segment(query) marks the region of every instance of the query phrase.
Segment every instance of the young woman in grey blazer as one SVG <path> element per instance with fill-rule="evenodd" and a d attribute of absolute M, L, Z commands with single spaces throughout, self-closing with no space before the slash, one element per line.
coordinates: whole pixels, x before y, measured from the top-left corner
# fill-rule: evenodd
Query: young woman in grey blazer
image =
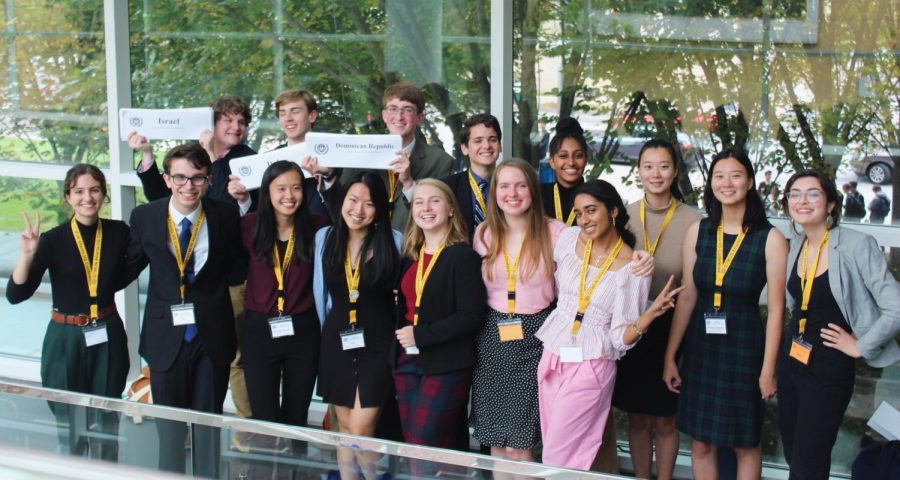
<path fill-rule="evenodd" d="M 838 226 L 840 203 L 834 182 L 820 171 L 810 169 L 795 173 L 787 182 L 783 203 L 799 236 L 792 240 L 787 265 L 787 304 L 794 320 L 786 327 L 778 375 L 779 425 L 791 479 L 828 478 L 830 455 L 845 411 L 852 396 L 855 378 L 854 359 L 861 357 L 874 368 L 886 367 L 900 360 L 900 349 L 895 339 L 900 329 L 900 286 L 889 270 L 882 250 L 872 236 Z"/>

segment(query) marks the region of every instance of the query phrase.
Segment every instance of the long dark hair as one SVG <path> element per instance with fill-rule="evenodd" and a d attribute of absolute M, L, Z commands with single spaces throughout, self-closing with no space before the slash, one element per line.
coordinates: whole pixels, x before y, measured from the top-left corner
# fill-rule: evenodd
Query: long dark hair
<path fill-rule="evenodd" d="M 270 185 L 276 178 L 285 173 L 292 171 L 296 171 L 301 178 L 301 187 L 304 179 L 303 172 L 296 163 L 284 159 L 270 164 L 263 174 L 259 192 L 256 224 L 253 233 L 253 248 L 258 258 L 270 265 L 274 265 L 272 252 L 277 238 L 277 225 L 269 191 Z M 312 224 L 306 199 L 302 197 L 300 205 L 294 215 L 294 224 L 295 240 L 294 259 L 299 261 L 310 262 L 312 258 L 313 238 Z"/>
<path fill-rule="evenodd" d="M 633 248 L 636 242 L 636 237 L 626 226 L 630 218 L 621 197 L 613 185 L 604 180 L 598 179 L 594 179 L 583 183 L 574 191 L 574 198 L 581 194 L 587 194 L 603 204 L 611 215 L 614 209 L 618 211 L 614 221 L 614 226 L 618 234 L 628 246 Z"/>
<path fill-rule="evenodd" d="M 339 209 L 334 215 L 334 225 L 326 236 L 323 253 L 323 267 L 333 272 L 343 272 L 349 237 L 349 230 L 341 212 L 343 203 L 351 187 L 361 183 L 367 188 L 375 208 L 375 218 L 368 230 L 360 250 L 360 283 L 370 286 L 393 280 L 399 257 L 399 253 L 395 244 L 388 215 L 389 209 L 388 196 L 383 180 L 376 174 L 369 172 L 360 172 L 349 179 L 342 189 Z M 372 260 L 366 261 L 371 251 Z"/>
<path fill-rule="evenodd" d="M 825 196 L 826 204 L 830 203 L 834 203 L 834 207 L 829 214 L 831 218 L 832 222 L 829 229 L 837 226 L 839 222 L 841 214 L 841 202 L 837 192 L 837 188 L 833 180 L 820 170 L 816 169 L 803 169 L 793 174 L 786 182 L 781 202 L 784 212 L 790 213 L 788 206 L 789 202 L 788 198 L 790 191 L 794 184 L 798 179 L 807 177 L 814 178 L 818 181 Z"/>
<path fill-rule="evenodd" d="M 732 158 L 739 162 L 745 169 L 752 186 L 747 193 L 745 201 L 746 205 L 742 225 L 749 233 L 769 225 L 766 215 L 764 206 L 756 187 L 754 169 L 746 152 L 741 147 L 732 147 L 716 154 L 710 163 L 709 172 L 705 186 L 703 198 L 706 212 L 710 221 L 710 231 L 715 232 L 722 218 L 722 205 L 715 197 L 712 190 L 713 171 L 717 163 L 728 158 Z"/>
<path fill-rule="evenodd" d="M 667 151 L 672 161 L 676 174 L 670 187 L 670 193 L 675 199 L 683 203 L 684 201 L 684 197 L 678 186 L 678 180 L 679 170 L 677 153 L 673 145 L 667 139 L 661 138 L 653 138 L 644 143 L 639 152 L 638 165 L 639 169 L 644 152 L 651 149 L 663 149 Z"/>

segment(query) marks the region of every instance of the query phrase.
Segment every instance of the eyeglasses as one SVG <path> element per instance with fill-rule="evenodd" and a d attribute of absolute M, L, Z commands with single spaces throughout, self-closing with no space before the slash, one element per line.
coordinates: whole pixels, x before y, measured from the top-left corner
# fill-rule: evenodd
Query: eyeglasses
<path fill-rule="evenodd" d="M 405 116 L 412 116 L 417 114 L 417 109 L 413 107 L 398 107 L 393 105 L 384 108 L 384 110 L 391 115 L 396 115 L 400 113 Z"/>
<path fill-rule="evenodd" d="M 816 202 L 823 198 L 824 195 L 822 191 L 817 189 L 812 189 L 804 192 L 797 190 L 791 190 L 788 195 L 788 200 L 791 202 L 797 202 L 804 201 L 812 203 L 812 202 Z"/>
<path fill-rule="evenodd" d="M 209 179 L 209 175 L 197 175 L 190 177 L 178 174 L 173 175 L 169 175 L 169 177 L 173 183 L 177 186 L 184 186 L 189 180 L 193 186 L 202 186 L 206 184 Z"/>

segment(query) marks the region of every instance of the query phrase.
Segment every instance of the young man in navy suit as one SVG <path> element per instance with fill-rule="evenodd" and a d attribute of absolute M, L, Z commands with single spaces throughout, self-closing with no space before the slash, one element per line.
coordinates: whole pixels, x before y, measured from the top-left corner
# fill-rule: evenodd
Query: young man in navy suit
<path fill-rule="evenodd" d="M 167 153 L 164 162 L 164 181 L 173 194 L 133 209 L 130 222 L 132 233 L 128 256 L 151 266 L 139 352 L 150 366 L 153 403 L 221 414 L 228 385 L 229 367 L 236 350 L 234 319 L 228 286 L 242 282 L 246 266 L 245 255 L 239 244 L 239 213 L 236 205 L 203 196 L 210 183 L 211 162 L 208 154 L 197 142 L 176 147 Z M 184 472 L 184 424 L 159 420 L 160 469 Z M 194 475 L 217 476 L 218 436 L 212 429 L 195 426 L 192 444 Z"/>

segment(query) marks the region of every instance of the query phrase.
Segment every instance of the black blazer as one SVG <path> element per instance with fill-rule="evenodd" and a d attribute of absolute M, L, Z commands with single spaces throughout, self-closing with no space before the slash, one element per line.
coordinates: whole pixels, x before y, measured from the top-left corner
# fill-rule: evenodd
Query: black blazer
<path fill-rule="evenodd" d="M 463 171 L 441 179 L 442 181 L 447 184 L 454 193 L 466 226 L 468 230 L 468 237 L 470 246 L 473 240 L 475 227 L 474 226 L 474 212 L 472 192 L 468 177 L 468 171 Z"/>
<path fill-rule="evenodd" d="M 187 287 L 185 302 L 193 302 L 199 341 L 215 365 L 221 367 L 228 366 L 235 356 L 236 342 L 234 318 L 228 287 L 241 282 L 246 273 L 246 257 L 240 245 L 239 214 L 236 205 L 203 197 L 202 202 L 209 239 L 209 255 L 201 270 L 197 272 L 193 283 Z M 181 347 L 185 326 L 172 325 L 171 305 L 180 303 L 180 280 L 176 261 L 168 246 L 167 220 L 169 199 L 164 198 L 133 209 L 130 222 L 132 235 L 128 249 L 128 260 L 150 266 L 150 275 L 143 324 L 141 331 L 139 352 L 154 370 L 167 371 L 174 363 Z"/>
<path fill-rule="evenodd" d="M 424 375 L 434 375 L 473 367 L 476 359 L 475 335 L 484 322 L 487 297 L 481 271 L 482 258 L 468 245 L 460 243 L 446 247 L 437 260 L 423 291 L 419 312 L 419 323 L 414 330 L 416 345 L 420 350 L 420 359 Z M 405 318 L 406 310 L 406 301 L 398 280 L 397 313 L 396 322 L 397 328 L 407 325 Z M 414 262 L 405 257 L 401 262 L 400 279 Z M 394 341 L 390 358 L 392 365 L 396 365 L 398 343 Z"/>

